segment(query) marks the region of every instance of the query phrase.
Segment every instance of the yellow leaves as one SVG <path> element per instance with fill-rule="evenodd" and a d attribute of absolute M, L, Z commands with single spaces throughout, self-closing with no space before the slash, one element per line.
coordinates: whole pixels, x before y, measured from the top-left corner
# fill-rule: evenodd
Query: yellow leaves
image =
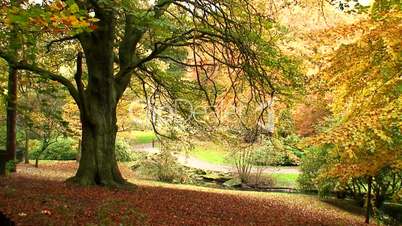
<path fill-rule="evenodd" d="M 369 47 L 369 43 L 368 45 L 367 41 L 360 39 L 362 40 L 360 40 L 356 43 L 359 48 L 365 48 Z"/>
<path fill-rule="evenodd" d="M 402 170 L 402 159 L 399 159 L 395 161 L 391 166 L 393 169 L 398 170 Z"/>
<path fill-rule="evenodd" d="M 62 1 L 58 0 L 59 1 L 55 1 L 50 4 L 49 7 L 52 11 L 60 11 L 64 9 L 65 5 Z"/>
<path fill-rule="evenodd" d="M 331 96 L 330 109 L 332 113 L 332 120 L 325 124 L 327 129 L 305 142 L 311 145 L 330 147 L 329 152 L 336 163 L 332 162 L 327 164 L 327 168 L 320 173 L 322 179 L 335 178 L 342 182 L 346 182 L 353 178 L 370 175 L 377 175 L 383 168 L 402 171 L 402 150 L 400 146 L 402 130 L 402 76 L 401 72 L 402 64 L 402 13 L 398 13 L 386 15 L 381 21 L 367 20 L 363 26 L 365 31 L 356 42 L 342 45 L 326 59 L 320 71 L 317 88 L 325 87 L 324 91 L 318 90 L 324 95 Z"/>
<path fill-rule="evenodd" d="M 68 16 L 64 18 L 63 17 L 63 22 L 67 25 L 72 25 L 79 24 L 79 22 L 80 22 L 76 16 L 71 15 L 69 16 Z"/>
<path fill-rule="evenodd" d="M 352 149 L 347 149 L 346 152 L 349 158 L 352 159 L 356 158 L 356 156 Z"/>
<path fill-rule="evenodd" d="M 388 143 L 392 143 L 392 138 L 386 135 L 384 131 L 376 129 L 373 130 L 374 132 L 379 138 Z"/>
<path fill-rule="evenodd" d="M 362 154 L 356 158 L 350 158 L 344 159 L 339 163 L 333 165 L 329 168 L 325 169 L 322 173 L 321 177 L 325 178 L 329 177 L 332 178 L 336 178 L 342 182 L 346 182 L 352 178 L 360 177 L 369 175 L 373 176 L 377 175 L 379 171 L 385 167 L 390 166 L 392 170 L 401 170 L 402 168 L 396 168 L 398 167 L 402 167 L 400 160 L 396 160 L 397 154 L 389 152 L 383 150 L 379 150 L 378 152 L 368 155 L 367 154 L 363 155 Z"/>

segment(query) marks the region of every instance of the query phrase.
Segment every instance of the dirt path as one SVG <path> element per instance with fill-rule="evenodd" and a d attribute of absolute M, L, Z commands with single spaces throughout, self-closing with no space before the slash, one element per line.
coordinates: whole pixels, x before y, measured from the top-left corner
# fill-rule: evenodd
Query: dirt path
<path fill-rule="evenodd" d="M 213 171 L 224 172 L 236 172 L 236 167 L 229 165 L 221 165 L 209 163 L 196 158 L 192 156 L 180 153 L 174 154 L 177 158 L 179 163 L 186 166 L 194 168 Z M 301 173 L 298 167 L 263 167 L 263 173 Z M 150 144 L 144 144 L 140 145 L 134 147 L 134 150 L 143 152 L 152 153 L 158 153 L 160 148 L 154 147 Z M 255 172 L 258 170 L 254 167 L 251 172 Z"/>

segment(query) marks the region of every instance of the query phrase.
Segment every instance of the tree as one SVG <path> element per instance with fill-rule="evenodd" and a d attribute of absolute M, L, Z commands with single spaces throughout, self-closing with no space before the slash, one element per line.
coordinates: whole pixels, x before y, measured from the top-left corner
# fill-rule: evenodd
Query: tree
<path fill-rule="evenodd" d="M 26 30 L 38 32 L 38 28 L 58 30 L 62 24 L 70 24 L 78 28 L 84 27 L 87 25 L 81 25 L 82 21 L 71 15 L 67 15 L 65 11 L 69 11 L 73 15 L 78 10 L 71 7 L 65 10 L 61 7 L 59 2 L 54 2 L 49 5 L 50 11 L 61 10 L 60 14 L 53 15 L 43 13 L 37 5 L 29 8 L 29 2 L 22 0 L 14 1 L 3 2 L 0 6 L 0 16 L 2 19 L 2 28 L 0 31 L 0 37 L 4 38 L 7 48 L 5 53 L 26 62 L 27 58 L 32 58 L 36 48 L 36 34 L 30 34 L 30 32 L 23 34 L 19 31 Z M 6 145 L 7 153 L 6 160 L 14 160 L 15 158 L 17 143 L 17 98 L 18 76 L 18 69 L 15 64 L 8 62 L 8 78 L 7 101 L 7 134 Z"/>
<path fill-rule="evenodd" d="M 344 187 L 350 186 L 352 190 L 366 188 L 363 184 L 367 184 L 367 192 L 370 193 L 371 187 L 375 191 L 373 196 L 377 207 L 381 206 L 385 198 L 397 193 L 402 186 L 401 162 L 402 156 L 401 148 L 402 142 L 402 119 L 400 113 L 402 109 L 401 51 L 400 46 L 402 34 L 399 23 L 402 17 L 400 9 L 396 8 L 392 10 L 376 13 L 369 19 L 355 26 L 361 26 L 368 31 L 355 42 L 341 46 L 329 57 L 329 63 L 322 71 L 321 77 L 325 82 L 323 93 L 331 96 L 332 102 L 330 106 L 332 115 L 326 126 L 315 139 L 315 144 L 324 145 L 330 145 L 330 150 L 327 158 L 335 160 L 321 168 L 320 179 L 335 179 L 339 186 Z M 355 188 L 356 180 L 360 185 Z M 368 206 L 372 200 L 367 200 Z"/>
<path fill-rule="evenodd" d="M 7 134 L 6 145 L 7 155 L 6 160 L 14 161 L 16 156 L 17 139 L 16 138 L 16 131 L 17 123 L 16 125 L 17 111 L 17 94 L 18 78 L 18 74 L 17 70 L 11 63 L 8 67 L 8 73 L 7 106 Z M 9 38 L 9 51 L 14 55 L 18 55 L 18 35 L 17 31 L 15 27 L 11 27 Z M 20 0 L 11 2 L 11 6 L 15 6 L 20 4 Z"/>
<path fill-rule="evenodd" d="M 281 93 L 281 88 L 299 82 L 295 72 L 298 67 L 275 46 L 276 34 L 268 32 L 273 24 L 253 7 L 253 2 L 233 0 L 229 1 L 186 1 L 160 0 L 152 4 L 147 1 L 142 2 L 122 1 L 67 1 L 69 10 L 93 12 L 98 20 L 92 27 L 93 31 L 86 30 L 52 41 L 51 45 L 70 40 L 77 40 L 83 52 L 77 54 L 77 67 L 73 82 L 68 78 L 62 76 L 54 69 L 45 67 L 32 60 L 26 62 L 18 60 L 16 56 L 0 49 L 0 56 L 17 69 L 28 70 L 58 82 L 66 87 L 79 108 L 82 127 L 82 147 L 79 168 L 76 174 L 71 180 L 83 185 L 118 185 L 125 182 L 119 171 L 115 158 L 116 118 L 116 106 L 133 77 L 138 80 L 143 87 L 151 87 L 173 103 L 178 99 L 196 95 L 191 99 L 196 100 L 203 96 L 213 110 L 215 89 L 209 89 L 214 83 L 214 79 L 209 72 L 214 68 L 219 67 L 227 68 L 230 73 L 231 88 L 228 92 L 236 92 L 242 87 L 248 86 L 251 93 L 251 100 L 264 98 L 274 92 Z M 161 64 L 168 68 L 179 67 L 191 67 L 197 70 L 197 79 L 189 79 L 164 68 Z M 187 114 L 189 110 L 179 104 L 178 108 Z M 45 16 L 49 9 L 46 4 L 43 8 Z M 86 68 L 82 67 L 84 55 Z M 282 94 L 286 94 L 285 88 Z"/>
<path fill-rule="evenodd" d="M 400 127 L 402 120 L 399 114 L 401 110 L 401 81 L 400 72 L 401 64 L 400 57 L 401 51 L 398 46 L 401 32 L 396 24 L 401 17 L 401 12 L 393 12 L 383 16 L 381 20 L 372 21 L 374 28 L 357 43 L 341 46 L 332 59 L 331 65 L 327 68 L 325 78 L 333 93 L 332 111 L 335 118 L 334 125 L 321 136 L 323 142 L 334 144 L 343 151 L 337 151 L 351 170 L 350 164 L 356 166 L 349 172 L 355 175 L 368 174 L 374 176 L 379 169 L 388 165 L 399 169 L 401 136 Z M 344 176 L 349 175 L 344 171 L 340 173 Z"/>
<path fill-rule="evenodd" d="M 20 81 L 20 93 L 17 124 L 20 129 L 24 131 L 25 135 L 25 142 L 28 143 L 30 139 L 38 139 L 40 142 L 40 146 L 39 151 L 35 152 L 35 165 L 37 168 L 39 158 L 47 149 L 52 143 L 56 142 L 59 137 L 71 134 L 71 132 L 67 122 L 64 120 L 62 115 L 66 101 L 66 93 L 62 90 L 57 89 L 54 82 L 50 83 L 45 81 L 42 79 L 35 79 L 28 76 L 23 76 Z M 28 158 L 28 153 L 26 153 L 26 161 Z M 23 72 L 22 75 L 30 72 Z M 26 148 L 30 146 L 27 143 Z"/>

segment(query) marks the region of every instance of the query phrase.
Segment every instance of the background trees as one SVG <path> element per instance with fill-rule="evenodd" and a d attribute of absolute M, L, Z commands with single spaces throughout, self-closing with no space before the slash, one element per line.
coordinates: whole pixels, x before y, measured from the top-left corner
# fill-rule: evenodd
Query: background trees
<path fill-rule="evenodd" d="M 50 42 L 48 46 L 71 40 L 78 40 L 84 54 L 78 52 L 76 60 L 76 71 L 74 76 L 64 77 L 57 71 L 61 68 L 50 68 L 34 59 L 25 59 L 21 61 L 15 54 L 2 50 L 0 54 L 15 69 L 28 70 L 63 84 L 67 89 L 79 107 L 82 126 L 82 154 L 80 167 L 74 180 L 81 184 L 94 184 L 115 185 L 123 182 L 116 164 L 114 152 L 116 132 L 116 107 L 133 76 L 142 84 L 146 96 L 157 97 L 165 103 L 177 104 L 176 100 L 183 98 L 200 103 L 199 97 L 204 97 L 207 101 L 207 105 L 213 109 L 217 94 L 225 91 L 216 89 L 215 82 L 218 77 L 213 72 L 216 67 L 227 68 L 230 85 L 226 92 L 233 96 L 233 102 L 240 101 L 238 94 L 246 86 L 250 93 L 249 101 L 263 102 L 269 94 L 275 92 L 286 94 L 285 86 L 299 82 L 295 72 L 296 66 L 275 47 L 276 35 L 269 30 L 273 24 L 248 2 L 242 1 L 219 2 L 205 1 L 159 1 L 152 4 L 145 2 L 141 3 L 104 1 L 100 3 L 92 1 L 69 2 L 58 2 L 33 6 L 28 4 L 25 8 L 15 7 L 5 15 L 12 26 L 17 25 L 25 32 L 33 23 L 36 30 L 47 30 L 64 34 L 60 39 Z M 186 67 L 195 69 L 195 78 L 187 78 L 178 72 Z M 184 105 L 178 104 L 181 115 L 190 113 Z M 32 15 L 29 19 L 23 16 L 22 12 L 28 10 Z M 93 11 L 97 19 L 90 19 L 87 13 Z M 158 95 L 147 94 L 147 89 Z M 37 55 L 45 52 L 36 50 Z"/>
<path fill-rule="evenodd" d="M 225 140 L 239 150 L 261 140 L 259 134 L 272 135 L 274 140 L 266 140 L 258 144 L 270 150 L 281 151 L 301 155 L 296 130 L 304 136 L 317 135 L 310 144 L 322 147 L 309 149 L 303 169 L 313 174 L 303 178 L 309 187 L 321 182 L 328 191 L 347 189 L 361 196 L 367 189 L 369 180 L 376 193 L 377 204 L 398 190 L 400 185 L 401 153 L 400 82 L 400 10 L 382 1 L 376 1 L 371 16 L 361 15 L 340 20 L 330 14 L 331 28 L 322 24 L 307 30 L 297 31 L 305 24 L 293 23 L 289 31 L 282 28 L 275 20 L 286 21 L 288 14 L 274 14 L 267 8 L 257 9 L 258 2 L 234 1 L 184 1 L 132 2 L 55 1 L 51 4 L 18 6 L 2 11 L 5 25 L 3 38 L 8 41 L 13 28 L 23 31 L 19 44 L 20 54 L 7 51 L 11 42 L 5 42 L 0 51 L 0 56 L 16 69 L 31 71 L 36 75 L 61 83 L 70 94 L 68 112 L 77 111 L 82 125 L 74 125 L 76 134 L 82 133 L 82 157 L 77 175 L 71 180 L 81 184 L 121 185 L 124 181 L 117 168 L 115 149 L 116 133 L 130 127 L 127 118 L 117 116 L 128 114 L 121 108 L 127 108 L 131 98 L 144 98 L 136 108 L 145 108 L 152 116 L 150 125 L 160 137 L 188 139 L 185 134 L 205 139 Z M 306 95 L 308 100 L 300 108 L 301 97 L 292 94 L 301 91 L 305 81 L 308 85 Z M 304 58 L 298 62 L 284 53 L 298 54 Z M 292 9 L 302 11 L 308 6 L 295 4 Z M 299 74 L 301 62 L 306 68 L 304 77 Z M 272 120 L 277 122 L 274 132 L 270 127 Z M 287 40 L 289 32 L 297 41 Z M 314 159 L 323 160 L 323 164 L 315 164 Z M 305 110 L 311 113 L 309 118 L 304 117 Z M 23 16 L 23 12 L 31 13 L 31 17 Z M 273 110 L 275 117 L 270 117 L 269 110 Z M 76 111 L 72 106 L 73 100 L 77 106 Z M 269 106 L 275 98 L 275 107 Z M 325 8 L 315 8 L 319 13 Z M 130 86 L 130 94 L 124 91 Z"/>
<path fill-rule="evenodd" d="M 331 114 L 323 124 L 319 135 L 314 138 L 312 143 L 321 146 L 321 148 L 313 150 L 306 156 L 304 175 L 301 180 L 311 177 L 309 181 L 314 183 L 323 191 L 348 191 L 360 201 L 366 192 L 370 194 L 372 186 L 374 193 L 374 204 L 377 208 L 381 207 L 385 199 L 395 197 L 402 187 L 401 148 L 401 126 L 402 118 L 400 114 L 401 110 L 402 90 L 400 37 L 402 33 L 400 25 L 401 13 L 398 5 L 396 8 L 389 7 L 384 11 L 375 8 L 382 2 L 377 0 L 370 18 L 348 28 L 352 35 L 362 30 L 366 31 L 355 41 L 339 46 L 327 59 L 327 64 L 322 68 L 317 85 L 320 95 L 329 97 L 329 109 Z M 366 203 L 369 209 L 371 202 L 369 197 Z"/>

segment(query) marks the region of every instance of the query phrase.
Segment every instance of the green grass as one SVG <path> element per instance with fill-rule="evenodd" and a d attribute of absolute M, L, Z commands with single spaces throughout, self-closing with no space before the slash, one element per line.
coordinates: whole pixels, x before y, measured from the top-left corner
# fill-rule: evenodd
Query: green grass
<path fill-rule="evenodd" d="M 216 145 L 212 144 L 206 144 L 208 145 L 203 145 L 197 146 L 191 151 L 190 155 L 198 159 L 212 164 L 223 165 L 229 165 L 231 164 L 229 160 L 228 159 L 228 152 L 222 150 L 222 148 Z"/>
<path fill-rule="evenodd" d="M 299 174 L 295 173 L 273 173 L 275 174 L 271 174 L 271 175 L 275 182 L 275 186 L 278 187 L 283 187 L 296 188 L 297 186 L 297 179 Z"/>
<path fill-rule="evenodd" d="M 151 143 L 156 137 L 153 131 L 134 131 L 132 132 L 135 142 L 138 144 L 144 144 Z"/>

